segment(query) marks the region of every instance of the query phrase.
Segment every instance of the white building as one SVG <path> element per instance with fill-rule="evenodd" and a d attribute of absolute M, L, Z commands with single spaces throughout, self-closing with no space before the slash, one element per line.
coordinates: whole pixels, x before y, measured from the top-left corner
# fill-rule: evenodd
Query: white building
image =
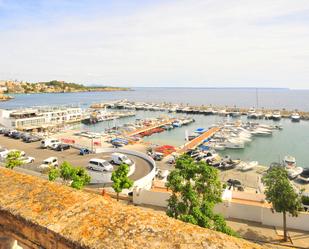
<path fill-rule="evenodd" d="M 8 128 L 22 130 L 45 129 L 50 127 L 61 126 L 69 123 L 80 122 L 83 118 L 83 112 L 81 108 L 77 107 L 41 107 L 39 108 L 30 108 L 18 110 L 10 110 L 0 109 L 0 124 Z"/>

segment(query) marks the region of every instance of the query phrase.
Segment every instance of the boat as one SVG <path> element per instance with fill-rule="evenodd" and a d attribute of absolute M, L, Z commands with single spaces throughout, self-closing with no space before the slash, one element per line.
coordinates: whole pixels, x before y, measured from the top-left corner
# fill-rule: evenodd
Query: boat
<path fill-rule="evenodd" d="M 172 124 L 173 127 L 181 127 L 182 126 L 182 122 L 178 120 L 176 122 L 175 120 Z"/>
<path fill-rule="evenodd" d="M 306 183 L 309 183 L 309 168 L 305 168 L 304 170 L 303 168 L 303 172 L 298 176 L 298 179 Z"/>
<path fill-rule="evenodd" d="M 280 111 L 275 111 L 273 114 L 272 119 L 275 121 L 280 121 L 282 117 Z"/>
<path fill-rule="evenodd" d="M 301 118 L 299 114 L 300 113 L 296 113 L 296 112 L 292 114 L 291 117 L 292 122 L 299 122 Z"/>
<path fill-rule="evenodd" d="M 198 128 L 193 132 L 198 134 L 202 134 L 207 131 L 206 130 L 205 128 L 204 128 Z"/>
<path fill-rule="evenodd" d="M 270 112 L 269 112 L 265 114 L 265 119 L 267 120 L 271 120 L 273 116 L 274 115 Z"/>
<path fill-rule="evenodd" d="M 256 161 L 253 161 L 249 162 L 242 162 L 238 165 L 238 169 L 242 171 L 248 171 L 252 169 L 258 165 L 258 162 Z"/>
<path fill-rule="evenodd" d="M 252 119 L 256 119 L 256 112 L 255 108 L 250 108 L 248 112 L 247 113 L 247 118 Z"/>
<path fill-rule="evenodd" d="M 243 149 L 245 146 L 244 142 L 240 140 L 231 138 L 227 140 L 225 144 L 225 147 L 229 149 Z"/>
<path fill-rule="evenodd" d="M 206 109 L 203 113 L 206 115 L 212 115 L 213 113 L 213 108 L 210 107 Z"/>
<path fill-rule="evenodd" d="M 296 161 L 295 157 L 288 155 L 289 156 L 285 156 L 283 160 L 283 165 L 287 171 L 288 175 L 290 179 L 293 179 L 297 177 L 303 172 L 303 168 L 301 167 L 297 167 L 296 165 Z"/>

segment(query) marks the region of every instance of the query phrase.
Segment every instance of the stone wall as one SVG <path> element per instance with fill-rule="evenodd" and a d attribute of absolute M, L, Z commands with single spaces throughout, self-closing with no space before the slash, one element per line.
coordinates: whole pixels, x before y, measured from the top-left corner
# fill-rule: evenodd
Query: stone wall
<path fill-rule="evenodd" d="M 151 211 L 146 211 L 139 208 L 118 203 L 111 199 L 94 194 L 75 190 L 56 183 L 46 181 L 35 177 L 18 173 L 0 167 L 0 234 L 13 237 L 29 248 L 51 248 L 55 249 L 80 248 L 107 248 L 111 249 L 132 248 L 227 248 L 262 248 L 255 244 L 206 229 L 185 223 Z"/>

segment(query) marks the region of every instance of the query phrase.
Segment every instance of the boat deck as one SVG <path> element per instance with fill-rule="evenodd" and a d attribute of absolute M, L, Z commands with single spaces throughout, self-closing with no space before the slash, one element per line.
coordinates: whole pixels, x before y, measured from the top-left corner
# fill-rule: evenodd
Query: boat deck
<path fill-rule="evenodd" d="M 209 138 L 214 135 L 214 134 L 220 130 L 220 128 L 218 127 L 214 127 L 205 132 L 203 134 L 192 140 L 186 144 L 181 148 L 178 151 L 177 149 L 177 153 L 181 154 L 186 152 L 187 151 L 196 147 L 202 143 L 203 143 L 203 141 Z"/>

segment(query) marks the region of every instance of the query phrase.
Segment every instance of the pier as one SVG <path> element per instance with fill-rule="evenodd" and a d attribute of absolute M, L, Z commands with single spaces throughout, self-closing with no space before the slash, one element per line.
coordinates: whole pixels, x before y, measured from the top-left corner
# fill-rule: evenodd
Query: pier
<path fill-rule="evenodd" d="M 175 121 L 175 119 L 171 119 L 163 122 L 161 122 L 155 125 L 150 126 L 140 129 L 127 133 L 126 136 L 134 136 L 140 134 L 140 133 L 148 131 L 162 126 L 170 124 L 174 121 Z"/>
<path fill-rule="evenodd" d="M 213 127 L 199 136 L 185 144 L 183 147 L 178 150 L 177 149 L 177 153 L 181 154 L 186 152 L 187 151 L 196 147 L 202 143 L 203 143 L 203 141 L 211 137 L 217 132 L 221 129 L 218 127 Z"/>

